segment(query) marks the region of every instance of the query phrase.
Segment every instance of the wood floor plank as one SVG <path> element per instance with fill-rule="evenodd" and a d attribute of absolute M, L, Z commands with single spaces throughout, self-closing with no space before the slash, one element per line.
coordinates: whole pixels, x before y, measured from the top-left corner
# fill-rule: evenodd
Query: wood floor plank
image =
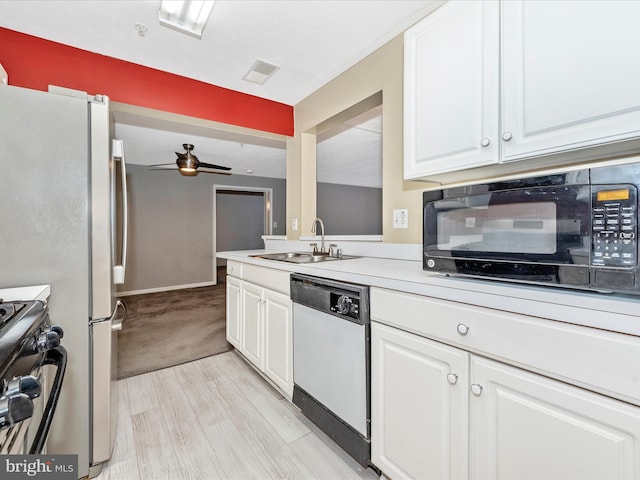
<path fill-rule="evenodd" d="M 111 461 L 108 466 L 108 468 L 104 468 L 103 471 L 95 480 L 142 480 L 138 467 L 138 463 L 136 457 L 131 457 L 117 462 Z"/>
<path fill-rule="evenodd" d="M 220 462 L 227 478 L 231 480 L 240 479 L 253 480 L 251 479 L 262 480 L 270 478 L 268 473 L 256 455 L 245 441 L 239 431 L 231 420 L 224 420 L 205 429 L 205 434 L 208 441 Z"/>
<path fill-rule="evenodd" d="M 283 405 L 283 398 L 264 393 L 264 389 L 259 388 L 259 384 L 263 381 L 250 371 L 251 377 L 240 376 L 234 381 L 237 387 L 254 406 L 277 433 L 288 444 L 302 437 L 310 432 L 309 428 L 297 418 L 295 416 L 292 411 Z"/>
<path fill-rule="evenodd" d="M 128 383 L 121 380 L 118 384 L 118 415 L 116 429 L 117 440 L 114 445 L 114 450 L 112 456 L 112 462 L 115 463 L 123 462 L 136 457 L 136 451 L 133 433 L 133 428 L 132 424 Z"/>
<path fill-rule="evenodd" d="M 315 479 L 324 479 L 359 480 L 362 478 L 355 472 L 344 462 L 336 461 L 336 457 L 335 452 L 331 449 L 314 434 L 310 433 L 292 443 L 291 446 L 292 450 L 302 463 L 312 472 Z"/>
<path fill-rule="evenodd" d="M 357 474 L 359 478 L 366 480 L 378 480 L 378 475 L 370 468 L 363 467 L 350 456 L 337 444 L 317 426 L 309 419 L 300 413 L 298 418 L 311 430 L 312 434 L 328 448 L 333 454 L 333 461 L 346 465 L 349 469 Z M 298 413 L 299 411 L 296 406 L 286 401 L 285 405 Z"/>
<path fill-rule="evenodd" d="M 138 463 L 141 478 L 157 480 L 175 480 L 181 478 L 181 472 L 171 438 L 168 431 L 161 410 L 147 410 L 132 416 L 134 436 L 136 446 Z"/>
<path fill-rule="evenodd" d="M 204 432 L 179 380 L 181 369 L 166 369 L 154 373 L 153 382 L 164 419 L 178 460 L 178 464 L 184 478 L 199 480 L 215 480 L 225 478 L 223 470 L 214 452 L 210 447 L 208 442 L 202 440 L 205 436 Z"/>
<path fill-rule="evenodd" d="M 222 378 L 219 381 L 219 390 L 221 396 L 227 405 L 232 421 L 244 439 L 263 464 L 273 479 L 299 479 L 312 478 L 312 473 L 304 465 L 297 461 L 292 451 L 261 414 L 236 386 L 230 377 L 226 379 Z"/>
<path fill-rule="evenodd" d="M 158 401 L 153 388 L 152 373 L 149 373 L 133 377 L 130 377 L 120 381 L 126 384 L 129 397 L 131 416 L 150 410 L 158 409 Z"/>
<path fill-rule="evenodd" d="M 219 422 L 229 418 L 229 416 L 225 409 L 225 405 L 217 391 L 215 381 L 208 375 L 203 362 L 192 362 L 176 367 L 176 376 L 192 409 L 200 424 L 205 428 Z"/>
<path fill-rule="evenodd" d="M 230 480 L 257 479 L 261 480 L 290 479 L 373 480 L 378 478 L 372 470 L 362 468 L 313 424 L 293 405 L 261 377 L 233 351 L 176 367 L 122 380 L 120 386 L 120 421 L 113 459 L 105 467 L 98 480 L 188 480 L 192 479 L 213 480 L 226 478 Z"/>

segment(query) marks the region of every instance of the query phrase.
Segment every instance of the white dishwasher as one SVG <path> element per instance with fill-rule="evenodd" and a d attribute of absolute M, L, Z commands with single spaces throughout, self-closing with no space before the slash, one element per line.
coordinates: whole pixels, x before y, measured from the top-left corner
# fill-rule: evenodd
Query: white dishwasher
<path fill-rule="evenodd" d="M 367 286 L 330 280 L 301 274 L 291 274 L 291 296 L 293 303 L 293 351 L 294 383 L 293 401 L 302 411 L 308 417 L 357 461 L 364 466 L 370 466 L 370 335 L 369 290 Z"/>

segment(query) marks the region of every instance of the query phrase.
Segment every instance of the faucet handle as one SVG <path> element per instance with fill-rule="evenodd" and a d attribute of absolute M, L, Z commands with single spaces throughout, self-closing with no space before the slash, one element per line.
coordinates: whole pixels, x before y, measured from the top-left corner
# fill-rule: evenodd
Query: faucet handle
<path fill-rule="evenodd" d="M 337 248 L 337 244 L 333 243 L 332 242 L 329 246 L 329 256 L 335 257 L 333 256 L 338 256 L 337 252 L 334 252 L 334 248 Z"/>
<path fill-rule="evenodd" d="M 315 243 L 310 243 L 309 245 L 313 247 L 313 252 L 314 254 L 318 252 L 318 244 L 314 242 Z"/>

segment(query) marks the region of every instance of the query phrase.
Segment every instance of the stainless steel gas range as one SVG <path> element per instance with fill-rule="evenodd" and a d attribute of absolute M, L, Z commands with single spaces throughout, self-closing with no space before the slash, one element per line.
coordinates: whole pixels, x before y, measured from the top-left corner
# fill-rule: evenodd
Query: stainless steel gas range
<path fill-rule="evenodd" d="M 45 302 L 37 300 L 4 302 L 0 299 L 0 454 L 39 454 L 43 452 L 63 382 L 67 359 L 66 350 L 60 344 L 63 333 L 61 328 L 50 324 L 47 306 Z"/>

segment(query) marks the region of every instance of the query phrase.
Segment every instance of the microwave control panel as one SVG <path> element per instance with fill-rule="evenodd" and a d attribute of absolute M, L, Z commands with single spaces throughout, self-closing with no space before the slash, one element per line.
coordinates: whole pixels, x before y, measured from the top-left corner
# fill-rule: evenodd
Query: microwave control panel
<path fill-rule="evenodd" d="M 637 261 L 637 242 L 638 224 L 637 195 L 636 188 L 631 185 L 610 185 L 606 186 L 592 186 L 592 239 L 591 266 L 634 268 Z"/>

